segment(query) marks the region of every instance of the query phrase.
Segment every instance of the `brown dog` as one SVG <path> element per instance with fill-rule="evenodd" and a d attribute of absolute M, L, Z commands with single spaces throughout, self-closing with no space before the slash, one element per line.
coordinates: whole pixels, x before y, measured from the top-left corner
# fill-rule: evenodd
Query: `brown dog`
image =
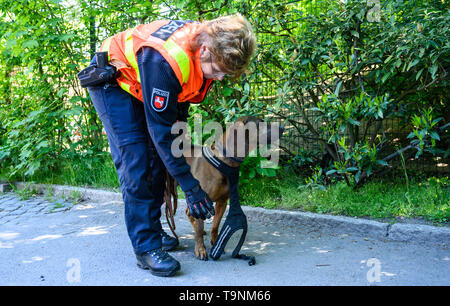
<path fill-rule="evenodd" d="M 201 153 L 201 147 L 197 146 L 191 146 L 190 148 L 186 148 L 183 153 L 194 177 L 199 181 L 201 187 L 215 204 L 215 213 L 211 230 L 211 246 L 217 240 L 220 222 L 226 209 L 227 203 L 229 196 L 229 189 L 227 179 L 202 156 L 200 157 L 194 155 L 194 149 Z M 259 145 L 260 141 L 267 140 L 265 144 L 270 142 L 271 137 L 270 132 L 270 124 L 265 131 L 254 133 L 246 132 L 244 126 L 253 121 L 258 129 L 261 120 L 257 118 L 245 116 L 238 119 L 225 132 L 222 138 L 217 141 L 217 143 L 211 145 L 211 150 L 215 156 L 230 166 L 235 167 L 239 167 L 240 163 L 234 159 L 227 158 L 218 148 L 226 148 L 227 152 L 231 151 L 237 154 L 243 151 L 245 156 L 239 155 L 242 159 L 246 156 Z M 204 243 L 204 221 L 200 219 L 195 219 L 190 215 L 187 208 L 186 213 L 194 229 L 195 235 L 195 256 L 201 260 L 208 260 L 208 255 Z M 236 137 L 240 128 L 243 130 L 243 139 Z M 240 152 L 237 148 L 238 144 L 244 146 Z M 281 127 L 279 136 L 281 136 L 283 130 Z M 230 137 L 233 132 L 235 137 Z"/>

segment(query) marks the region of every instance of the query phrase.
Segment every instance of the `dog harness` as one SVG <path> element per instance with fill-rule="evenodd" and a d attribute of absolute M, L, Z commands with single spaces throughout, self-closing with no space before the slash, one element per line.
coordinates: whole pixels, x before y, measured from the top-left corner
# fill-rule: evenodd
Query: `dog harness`
<path fill-rule="evenodd" d="M 228 214 L 219 234 L 219 235 L 210 251 L 210 257 L 216 260 L 220 258 L 228 241 L 235 232 L 242 229 L 243 231 L 239 241 L 232 254 L 232 258 L 235 258 L 247 260 L 250 266 L 255 264 L 255 259 L 253 256 L 249 256 L 242 254 L 238 254 L 245 240 L 247 232 L 247 219 L 240 205 L 238 188 L 240 167 L 232 167 L 226 164 L 214 156 L 209 146 L 205 146 L 202 150 L 204 156 L 206 160 L 228 179 L 229 187 L 229 196 L 230 202 Z"/>

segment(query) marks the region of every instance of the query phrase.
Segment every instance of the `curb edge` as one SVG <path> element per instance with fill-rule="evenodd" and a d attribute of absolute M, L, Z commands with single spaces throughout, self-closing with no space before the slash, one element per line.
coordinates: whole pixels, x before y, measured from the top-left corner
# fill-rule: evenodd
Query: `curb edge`
<path fill-rule="evenodd" d="M 398 223 L 391 224 L 377 221 L 363 219 L 344 216 L 325 215 L 316 213 L 289 211 L 256 207 L 242 206 L 249 220 L 255 220 L 265 223 L 282 223 L 282 226 L 302 226 L 310 228 L 313 231 L 323 231 L 336 234 L 349 234 L 386 241 L 408 242 L 421 243 L 441 244 L 446 246 L 450 245 L 450 227 L 440 227 L 427 225 Z M 110 201 L 116 201 L 123 202 L 121 193 L 97 189 L 61 185 L 39 184 L 18 182 L 14 184 L 17 189 L 20 190 L 30 186 L 35 190 L 43 193 L 50 192 L 55 196 L 72 196 L 76 193 L 81 199 L 103 202 Z M 178 200 L 185 205 L 183 198 Z"/>

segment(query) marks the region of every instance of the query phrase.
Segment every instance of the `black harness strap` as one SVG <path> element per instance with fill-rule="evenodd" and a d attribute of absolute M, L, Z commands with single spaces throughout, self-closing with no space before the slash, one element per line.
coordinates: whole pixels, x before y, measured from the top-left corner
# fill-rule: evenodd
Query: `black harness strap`
<path fill-rule="evenodd" d="M 210 251 L 210 257 L 216 260 L 220 258 L 228 241 L 235 232 L 242 229 L 243 231 L 238 243 L 232 254 L 233 258 L 248 260 L 248 265 L 255 265 L 255 257 L 241 254 L 239 252 L 245 240 L 247 232 L 247 219 L 240 205 L 238 188 L 239 178 L 239 171 L 240 167 L 233 167 L 229 166 L 214 156 L 210 148 L 208 147 L 203 147 L 202 152 L 205 159 L 228 179 L 229 187 L 229 198 L 230 200 L 229 211 L 218 237 Z"/>
<path fill-rule="evenodd" d="M 228 156 L 227 153 L 226 148 L 219 144 L 215 144 L 216 148 L 217 149 L 222 152 L 223 156 L 237 163 L 241 163 L 243 162 L 245 158 L 240 157 Z"/>

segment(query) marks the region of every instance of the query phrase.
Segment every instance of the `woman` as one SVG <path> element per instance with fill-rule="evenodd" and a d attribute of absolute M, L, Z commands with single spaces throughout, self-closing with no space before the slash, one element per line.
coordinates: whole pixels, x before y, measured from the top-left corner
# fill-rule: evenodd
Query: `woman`
<path fill-rule="evenodd" d="M 114 66 L 118 73 L 117 78 L 102 85 L 89 87 L 88 91 L 106 131 L 113 160 L 118 174 L 125 207 L 125 220 L 129 237 L 135 252 L 138 266 L 158 276 L 173 276 L 180 268 L 179 262 L 167 253 L 178 245 L 178 240 L 163 232 L 160 221 L 165 182 L 165 168 L 175 178 L 185 193 L 187 204 L 191 217 L 205 219 L 214 215 L 213 204 L 191 173 L 184 157 L 176 158 L 171 154 L 171 145 L 174 137 L 171 133 L 171 127 L 178 120 L 187 121 L 189 103 L 201 103 L 215 80 L 222 80 L 227 74 L 238 78 L 247 67 L 256 49 L 256 40 L 250 24 L 241 14 L 235 14 L 200 23 L 188 21 L 157 21 L 127 30 L 105 40 L 100 50 L 108 52 L 109 65 Z M 97 61 L 94 57 L 91 66 Z"/>

